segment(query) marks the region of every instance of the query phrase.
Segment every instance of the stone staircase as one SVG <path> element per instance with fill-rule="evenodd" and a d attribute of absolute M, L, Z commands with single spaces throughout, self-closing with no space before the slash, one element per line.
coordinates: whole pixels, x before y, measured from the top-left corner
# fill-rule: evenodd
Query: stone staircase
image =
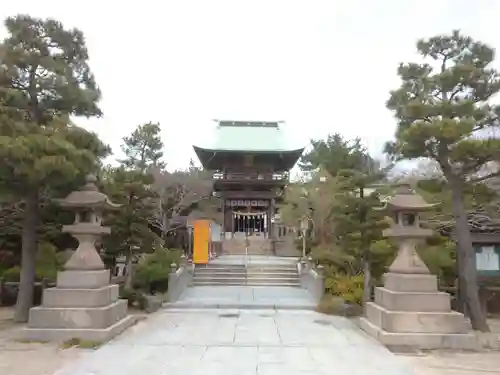
<path fill-rule="evenodd" d="M 239 264 L 209 264 L 195 267 L 192 283 L 195 286 L 212 286 L 216 285 L 227 286 L 277 286 L 300 287 L 300 280 L 296 264 L 291 263 L 289 264 L 248 264 L 247 266 Z"/>

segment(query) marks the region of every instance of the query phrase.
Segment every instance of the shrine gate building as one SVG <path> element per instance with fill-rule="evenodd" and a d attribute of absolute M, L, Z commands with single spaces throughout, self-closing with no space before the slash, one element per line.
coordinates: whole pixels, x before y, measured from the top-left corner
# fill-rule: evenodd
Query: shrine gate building
<path fill-rule="evenodd" d="M 214 190 L 223 202 L 223 226 L 224 238 L 229 239 L 234 237 L 257 236 L 272 238 L 273 234 L 273 226 L 277 212 L 277 205 L 282 197 L 283 189 L 289 181 L 289 173 L 303 152 L 304 148 L 295 148 L 288 146 L 281 128 L 282 123 L 276 122 L 218 121 L 212 143 L 206 146 L 193 146 L 196 153 L 205 170 L 213 171 Z"/>

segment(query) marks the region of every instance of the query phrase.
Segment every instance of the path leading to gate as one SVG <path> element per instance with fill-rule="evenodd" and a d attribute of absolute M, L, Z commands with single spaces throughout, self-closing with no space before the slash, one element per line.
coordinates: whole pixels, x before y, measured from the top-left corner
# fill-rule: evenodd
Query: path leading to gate
<path fill-rule="evenodd" d="M 75 363 L 59 371 L 55 375 L 212 375 L 271 375 L 286 374 L 351 375 L 356 374 L 385 375 L 409 375 L 414 374 L 405 360 L 391 353 L 381 345 L 367 336 L 346 318 L 327 316 L 311 311 L 306 311 L 186 309 L 165 309 L 155 314 L 96 351 L 87 353 Z"/>
<path fill-rule="evenodd" d="M 303 289 L 294 287 L 275 287 L 227 286 L 195 286 L 187 289 L 181 296 L 179 300 L 173 303 L 165 304 L 169 308 L 219 308 L 264 309 L 295 309 L 314 310 L 316 307 L 316 303 L 307 291 Z"/>
<path fill-rule="evenodd" d="M 296 287 L 270 286 L 191 286 L 180 296 L 179 300 L 173 303 L 166 304 L 167 307 L 182 308 L 230 308 L 253 309 L 257 308 L 268 309 L 301 309 L 310 310 L 315 309 L 317 304 L 307 290 Z M 298 259 L 289 257 L 265 256 L 249 256 L 246 258 L 240 255 L 224 255 L 210 261 L 210 264 L 227 265 L 242 265 L 247 264 L 273 266 L 296 264 Z"/>

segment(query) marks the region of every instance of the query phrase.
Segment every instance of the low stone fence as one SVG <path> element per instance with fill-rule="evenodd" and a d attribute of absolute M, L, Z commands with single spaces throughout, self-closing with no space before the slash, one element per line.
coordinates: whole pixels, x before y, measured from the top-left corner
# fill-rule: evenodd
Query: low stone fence
<path fill-rule="evenodd" d="M 301 287 L 309 291 L 314 300 L 315 300 L 318 304 L 324 293 L 325 287 L 325 281 L 321 264 L 315 268 L 311 262 L 306 260 L 302 260 L 297 266 L 300 277 L 301 283 Z"/>
<path fill-rule="evenodd" d="M 169 302 L 173 302 L 177 301 L 182 294 L 187 288 L 190 284 L 193 276 L 193 265 L 188 264 L 182 265 L 177 269 L 177 265 L 172 263 L 171 270 L 169 277 L 168 286 L 168 290 L 167 294 Z"/>

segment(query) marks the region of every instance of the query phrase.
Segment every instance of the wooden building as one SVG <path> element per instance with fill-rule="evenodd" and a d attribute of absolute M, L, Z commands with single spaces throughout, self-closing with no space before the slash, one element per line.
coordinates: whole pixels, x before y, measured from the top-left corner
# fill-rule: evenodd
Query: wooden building
<path fill-rule="evenodd" d="M 277 209 L 277 204 L 289 179 L 289 172 L 302 154 L 304 148 L 291 147 L 287 145 L 280 122 L 217 121 L 217 125 L 212 143 L 202 147 L 197 145 L 193 146 L 196 153 L 205 170 L 213 171 L 213 186 L 214 192 L 221 200 L 223 215 L 222 231 L 224 239 L 230 239 L 234 237 L 258 236 L 266 238 L 273 238 L 273 224 Z"/>

